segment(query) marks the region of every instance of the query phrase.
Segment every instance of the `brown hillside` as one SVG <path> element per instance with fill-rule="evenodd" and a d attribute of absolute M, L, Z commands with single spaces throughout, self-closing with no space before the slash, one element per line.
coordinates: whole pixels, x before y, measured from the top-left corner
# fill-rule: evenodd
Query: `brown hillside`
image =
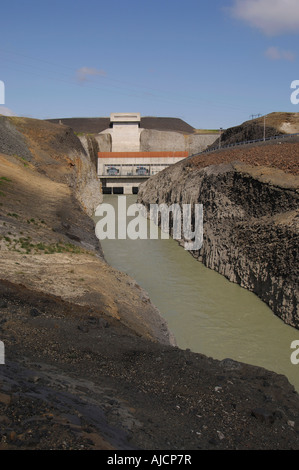
<path fill-rule="evenodd" d="M 265 134 L 265 138 L 281 135 L 299 133 L 299 113 L 293 113 L 275 112 L 255 119 L 249 120 L 239 125 L 223 130 L 221 137 L 221 142 L 223 146 L 253 140 L 263 139 Z M 219 138 L 211 147 L 217 148 L 219 144 Z"/>
<path fill-rule="evenodd" d="M 265 166 L 279 169 L 294 175 L 299 175 L 299 142 L 283 142 L 279 143 L 276 142 L 268 146 L 267 144 L 250 146 L 248 145 L 240 147 L 225 149 L 205 154 L 198 155 L 187 159 L 187 160 L 181 164 L 194 165 L 202 168 L 211 165 L 239 161 L 258 166 Z"/>

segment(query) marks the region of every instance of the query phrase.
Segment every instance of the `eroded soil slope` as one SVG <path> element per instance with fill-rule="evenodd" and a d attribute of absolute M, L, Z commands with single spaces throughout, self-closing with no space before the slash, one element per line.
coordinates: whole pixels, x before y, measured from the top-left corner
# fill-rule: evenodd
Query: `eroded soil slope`
<path fill-rule="evenodd" d="M 25 285 L 38 291 L 49 292 L 68 300 L 74 300 L 79 304 L 101 305 L 109 315 L 131 324 L 132 328 L 144 335 L 153 338 L 163 330 L 164 323 L 144 292 L 134 286 L 134 281 L 108 266 L 102 258 L 98 241 L 95 235 L 93 221 L 82 210 L 69 187 L 64 184 L 55 182 L 37 172 L 35 168 L 26 167 L 14 157 L 0 156 L 1 192 L 1 207 L 0 241 L 1 251 L 0 266 L 1 278 Z"/>

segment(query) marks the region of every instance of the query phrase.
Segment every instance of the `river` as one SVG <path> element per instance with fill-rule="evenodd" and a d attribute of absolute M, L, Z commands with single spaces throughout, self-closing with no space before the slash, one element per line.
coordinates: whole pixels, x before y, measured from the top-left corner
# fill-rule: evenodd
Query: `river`
<path fill-rule="evenodd" d="M 254 294 L 229 281 L 214 271 L 207 268 L 196 260 L 173 239 L 142 240 L 118 239 L 106 239 L 100 241 L 106 260 L 112 266 L 130 275 L 148 292 L 152 302 L 159 310 L 175 337 L 177 344 L 180 348 L 198 352 L 217 359 L 231 358 L 235 360 L 263 367 L 286 376 L 299 393 L 299 366 L 291 363 L 291 343 L 295 340 L 299 340 L 299 331 L 285 324 Z M 113 206 L 117 217 L 118 197 L 105 195 L 104 202 Z M 127 208 L 136 201 L 136 196 L 126 196 Z"/>

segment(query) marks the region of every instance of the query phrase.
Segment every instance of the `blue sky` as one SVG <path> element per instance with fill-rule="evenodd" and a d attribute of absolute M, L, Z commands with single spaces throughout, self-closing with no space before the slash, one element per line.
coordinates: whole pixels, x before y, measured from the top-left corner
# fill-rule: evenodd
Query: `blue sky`
<path fill-rule="evenodd" d="M 299 0 L 138 0 L 116 0 L 112 1 L 92 0 L 11 0 L 1 3 L 0 10 L 1 39 L 0 46 L 0 79 L 5 85 L 5 103 L 0 108 L 0 113 L 44 119 L 63 117 L 84 117 L 109 116 L 111 112 L 140 112 L 142 116 L 169 116 L 183 119 L 195 128 L 227 128 L 248 120 L 253 115 L 280 111 L 299 112 L 299 106 L 290 103 L 291 82 L 299 79 Z"/>

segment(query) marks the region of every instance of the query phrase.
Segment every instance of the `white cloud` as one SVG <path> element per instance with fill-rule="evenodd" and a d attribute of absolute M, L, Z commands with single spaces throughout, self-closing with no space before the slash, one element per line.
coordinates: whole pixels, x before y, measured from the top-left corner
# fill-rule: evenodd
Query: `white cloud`
<path fill-rule="evenodd" d="M 6 107 L 2 106 L 0 106 L 0 115 L 9 116 L 16 116 L 16 114 L 10 109 Z"/>
<path fill-rule="evenodd" d="M 97 68 L 83 67 L 77 70 L 77 78 L 80 82 L 84 82 L 88 80 L 91 76 L 104 76 L 106 75 L 105 71 L 96 69 Z"/>
<path fill-rule="evenodd" d="M 237 18 L 243 20 L 252 26 L 257 28 L 267 35 L 275 35 L 285 33 L 299 33 L 299 0 L 233 0 L 234 3 L 231 9 L 232 15 Z"/>
<path fill-rule="evenodd" d="M 295 59 L 295 55 L 293 52 L 285 50 L 283 50 L 273 46 L 274 47 L 269 47 L 265 52 L 266 57 L 270 59 L 271 60 L 281 60 L 294 61 Z"/>

